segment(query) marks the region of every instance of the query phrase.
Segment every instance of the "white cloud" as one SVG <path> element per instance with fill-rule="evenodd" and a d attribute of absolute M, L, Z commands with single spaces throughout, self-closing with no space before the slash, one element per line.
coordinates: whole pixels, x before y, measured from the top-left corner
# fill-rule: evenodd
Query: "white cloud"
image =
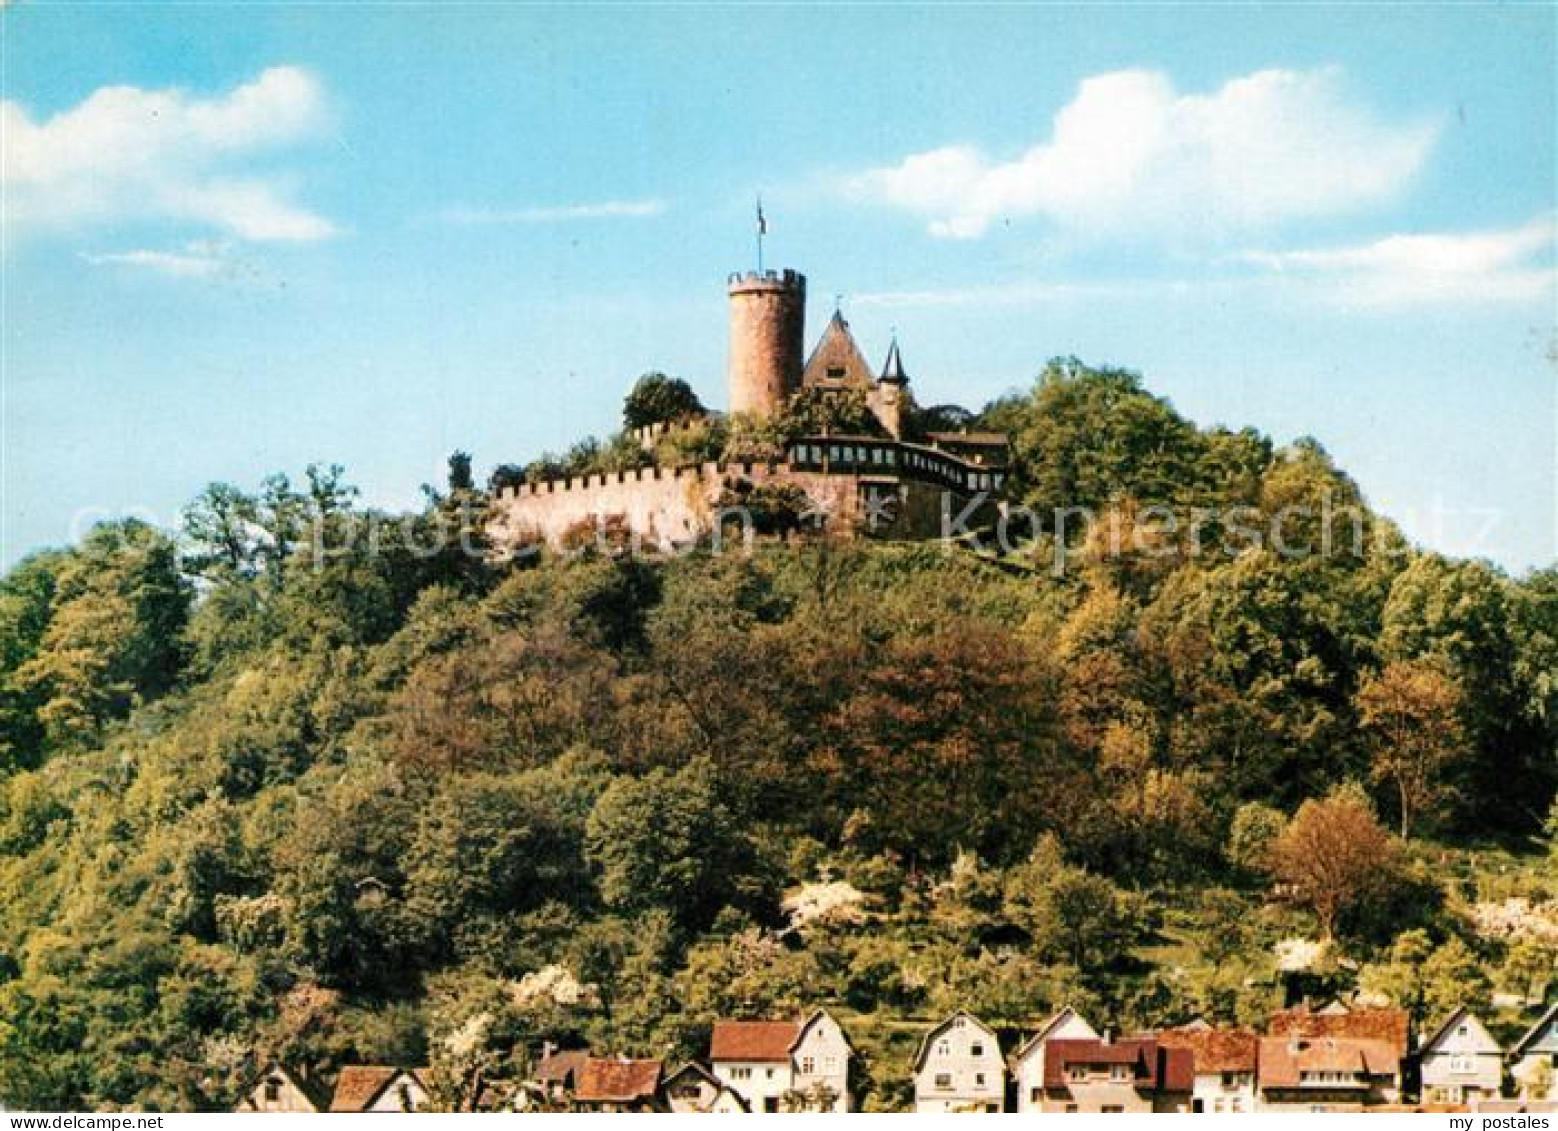
<path fill-rule="evenodd" d="M 1516 228 L 1464 233 L 1398 234 L 1355 246 L 1281 251 L 1248 251 L 1237 257 L 1240 261 L 1320 286 L 1331 299 L 1344 303 L 1389 307 L 1449 302 L 1476 303 L 1522 302 L 1543 299 L 1550 302 L 1558 295 L 1558 274 L 1554 268 L 1554 254 L 1558 244 L 1558 219 L 1546 215 Z"/>
<path fill-rule="evenodd" d="M 209 241 L 192 241 L 177 251 L 149 249 L 136 249 L 116 252 L 82 253 L 82 259 L 95 266 L 113 266 L 137 268 L 181 278 L 209 278 L 230 270 L 231 262 L 228 257 L 231 244 Z"/>
<path fill-rule="evenodd" d="M 857 200 L 884 203 L 925 218 L 933 235 L 957 238 L 976 237 L 998 222 L 1034 215 L 1094 233 L 1194 229 L 1234 231 L 1258 229 L 1290 219 L 1338 214 L 1391 199 L 1421 167 L 1439 132 L 1430 123 L 1387 124 L 1350 98 L 1336 67 L 1304 72 L 1269 70 L 1234 79 L 1210 94 L 1181 94 L 1164 74 L 1146 71 L 1109 72 L 1084 80 L 1073 100 L 1055 115 L 1049 138 L 1011 160 L 1001 161 L 972 146 L 952 146 L 911 155 L 897 165 L 871 170 L 847 179 L 844 191 Z"/>
<path fill-rule="evenodd" d="M 255 80 L 216 98 L 198 98 L 178 89 L 153 91 L 129 86 L 102 87 L 75 107 L 39 123 L 16 101 L 0 101 L 0 126 L 5 138 L 0 171 L 10 222 L 20 228 L 59 228 L 137 220 L 172 220 L 204 225 L 249 241 L 305 241 L 328 237 L 336 230 L 329 220 L 295 203 L 293 178 L 249 170 L 255 156 L 320 135 L 328 124 L 325 100 L 319 82 L 301 67 L 279 66 L 265 70 Z"/>
<path fill-rule="evenodd" d="M 441 216 L 447 223 L 463 225 L 510 224 L 542 224 L 617 218 L 646 218 L 661 215 L 665 210 L 665 202 L 653 199 L 640 200 L 618 200 L 555 206 L 535 206 L 506 209 L 472 208 L 455 208 L 445 211 Z"/>

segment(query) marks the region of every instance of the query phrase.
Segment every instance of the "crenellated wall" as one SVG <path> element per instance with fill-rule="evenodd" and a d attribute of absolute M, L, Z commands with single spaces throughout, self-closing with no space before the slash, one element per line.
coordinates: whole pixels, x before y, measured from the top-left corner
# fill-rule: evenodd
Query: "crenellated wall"
<path fill-rule="evenodd" d="M 513 549 L 539 540 L 557 549 L 570 527 L 620 518 L 640 541 L 666 549 L 689 544 L 708 536 L 717 522 L 717 502 L 726 487 L 742 479 L 756 485 L 780 482 L 802 489 L 832 529 L 854 532 L 864 528 L 891 538 L 932 538 L 940 534 L 944 509 L 957 513 L 978 491 L 998 492 L 987 471 L 972 468 L 931 449 L 873 441 L 830 440 L 798 442 L 788 463 L 712 463 L 673 469 L 655 467 L 585 476 L 505 488 L 494 501 L 488 532 L 497 547 Z M 895 467 L 872 457 L 876 448 L 893 450 Z M 953 473 L 975 477 L 954 483 Z M 808 462 L 815 455 L 825 463 Z"/>

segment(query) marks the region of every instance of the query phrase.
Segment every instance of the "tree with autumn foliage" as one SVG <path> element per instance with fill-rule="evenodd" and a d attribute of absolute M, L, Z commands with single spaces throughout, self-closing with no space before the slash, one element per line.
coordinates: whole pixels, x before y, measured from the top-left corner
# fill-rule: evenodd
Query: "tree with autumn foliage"
<path fill-rule="evenodd" d="M 1458 714 L 1462 697 L 1456 684 L 1433 661 L 1394 661 L 1364 682 L 1355 698 L 1360 727 L 1371 750 L 1371 777 L 1394 787 L 1399 809 L 1400 836 L 1409 838 L 1414 819 L 1445 794 L 1445 773 L 1463 753 L 1463 736 Z"/>
<path fill-rule="evenodd" d="M 1273 841 L 1267 857 L 1267 870 L 1291 899 L 1313 911 L 1326 940 L 1334 937 L 1338 920 L 1346 913 L 1363 905 L 1381 893 L 1394 868 L 1397 850 L 1394 843 L 1356 788 L 1340 788 L 1324 798 L 1305 801 L 1282 833 Z"/>

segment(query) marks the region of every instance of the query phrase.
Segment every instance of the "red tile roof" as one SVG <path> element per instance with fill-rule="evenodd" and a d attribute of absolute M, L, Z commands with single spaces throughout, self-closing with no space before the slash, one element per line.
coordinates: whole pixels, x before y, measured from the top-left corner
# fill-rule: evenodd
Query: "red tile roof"
<path fill-rule="evenodd" d="M 1260 1038 L 1257 1034 L 1243 1030 L 1223 1030 L 1203 1028 L 1178 1028 L 1159 1031 L 1156 1035 L 1158 1043 L 1167 1048 L 1188 1050 L 1193 1054 L 1195 1074 L 1218 1074 L 1226 1072 L 1255 1072 L 1257 1064 Z"/>
<path fill-rule="evenodd" d="M 791 1021 L 770 1021 L 717 1021 L 713 1027 L 710 1048 L 710 1061 L 759 1062 L 787 1062 L 800 1033 L 801 1024 Z"/>
<path fill-rule="evenodd" d="M 1135 1039 L 1110 1042 L 1094 1040 L 1053 1040 L 1045 1045 L 1044 1070 L 1046 1088 L 1063 1089 L 1068 1088 L 1067 1069 L 1072 1065 L 1127 1065 L 1133 1067 L 1133 1082 L 1136 1090 L 1187 1093 L 1194 1087 L 1194 1056 L 1188 1049 L 1162 1047 L 1155 1039 Z"/>
<path fill-rule="evenodd" d="M 362 1066 L 350 1065 L 342 1068 L 337 1080 L 334 1093 L 329 1108 L 330 1112 L 361 1112 L 370 1106 L 403 1070 L 389 1066 Z"/>
<path fill-rule="evenodd" d="M 1260 1043 L 1259 1064 L 1259 1084 L 1262 1089 L 1297 1087 L 1304 1072 L 1321 1072 L 1392 1077 L 1399 1071 L 1399 1059 L 1392 1044 L 1386 1040 L 1333 1037 L 1312 1038 L 1288 1036 L 1263 1038 Z"/>
<path fill-rule="evenodd" d="M 592 1057 L 587 1059 L 578 1075 L 575 1090 L 575 1099 L 580 1102 L 611 1103 L 624 1103 L 653 1098 L 658 1093 L 662 1075 L 662 1062 L 658 1060 L 636 1060 L 624 1058 L 598 1059 Z"/>
<path fill-rule="evenodd" d="M 1272 1036 L 1325 1037 L 1385 1041 L 1391 1046 L 1398 1061 L 1406 1056 L 1408 1049 L 1410 1018 L 1404 1009 L 1362 1009 L 1336 1013 L 1315 1012 L 1303 1007 L 1273 1013 L 1267 1031 Z"/>

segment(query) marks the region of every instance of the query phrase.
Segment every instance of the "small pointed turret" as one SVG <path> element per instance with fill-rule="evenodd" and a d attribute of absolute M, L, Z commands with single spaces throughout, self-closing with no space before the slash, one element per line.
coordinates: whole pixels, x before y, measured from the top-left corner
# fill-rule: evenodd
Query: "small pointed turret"
<path fill-rule="evenodd" d="M 901 385 L 906 385 L 909 381 L 904 369 L 898 344 L 895 336 L 891 341 L 889 351 L 880 378 L 881 382 Z"/>

